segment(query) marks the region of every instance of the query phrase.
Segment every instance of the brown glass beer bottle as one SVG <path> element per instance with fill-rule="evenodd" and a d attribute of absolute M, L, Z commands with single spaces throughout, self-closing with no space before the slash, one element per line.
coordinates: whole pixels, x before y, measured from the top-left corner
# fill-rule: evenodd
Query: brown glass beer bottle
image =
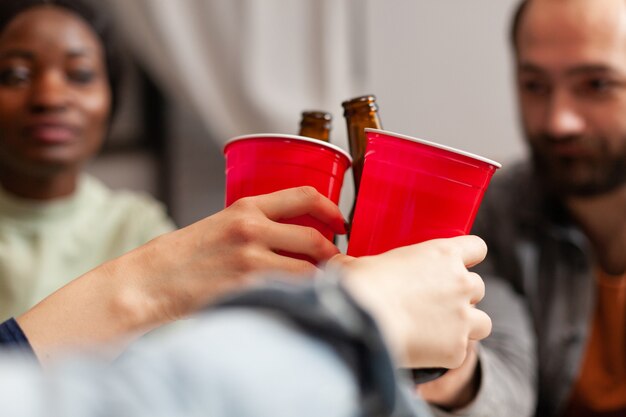
<path fill-rule="evenodd" d="M 355 187 L 355 198 L 357 196 L 363 168 L 364 157 L 366 145 L 366 136 L 364 130 L 366 128 L 373 128 L 382 129 L 382 127 L 378 112 L 378 108 L 375 95 L 366 95 L 347 100 L 342 103 L 344 110 L 344 116 L 346 121 L 350 152 L 353 159 L 353 164 L 352 168 Z"/>
<path fill-rule="evenodd" d="M 353 159 L 352 170 L 354 182 L 354 188 L 355 202 L 353 205 L 348 219 L 351 225 L 354 214 L 355 205 L 363 169 L 364 157 L 366 146 L 366 141 L 365 128 L 373 128 L 382 129 L 381 122 L 378 113 L 378 108 L 375 95 L 366 95 L 347 100 L 342 103 L 344 110 L 344 115 L 346 122 L 350 152 Z"/>
<path fill-rule="evenodd" d="M 299 135 L 317 139 L 322 141 L 329 142 L 330 138 L 330 133 L 332 121 L 332 116 L 330 113 L 321 111 L 303 111 L 300 126 Z"/>

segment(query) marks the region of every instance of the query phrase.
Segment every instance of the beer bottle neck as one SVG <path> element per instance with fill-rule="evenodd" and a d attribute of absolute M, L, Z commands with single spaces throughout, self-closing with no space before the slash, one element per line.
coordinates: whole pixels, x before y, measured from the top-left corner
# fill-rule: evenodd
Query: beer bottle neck
<path fill-rule="evenodd" d="M 328 142 L 330 137 L 330 127 L 328 123 L 324 121 L 307 121 L 303 120 L 300 127 L 299 135 L 316 139 Z"/>
<path fill-rule="evenodd" d="M 300 126 L 299 135 L 317 139 L 324 141 L 329 142 L 332 119 L 331 114 L 323 111 L 303 111 Z"/>

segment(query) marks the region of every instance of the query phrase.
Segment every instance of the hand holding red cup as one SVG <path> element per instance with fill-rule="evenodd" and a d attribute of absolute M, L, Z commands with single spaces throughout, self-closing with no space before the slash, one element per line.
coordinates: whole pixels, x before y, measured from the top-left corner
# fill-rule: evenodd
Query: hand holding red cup
<path fill-rule="evenodd" d="M 257 134 L 236 137 L 227 142 L 224 148 L 226 163 L 226 207 L 243 197 L 250 197 L 301 186 L 312 186 L 321 194 L 336 204 L 338 203 L 345 172 L 351 165 L 352 161 L 348 153 L 334 145 L 313 139 L 300 136 L 279 134 Z M 284 223 L 312 227 L 317 230 L 328 240 L 333 241 L 334 231 L 327 225 L 310 215 L 305 215 L 292 218 L 279 220 Z M 288 254 L 301 259 L 297 254 Z"/>
<path fill-rule="evenodd" d="M 366 132 L 368 140 L 362 177 L 352 225 L 348 253 L 352 256 L 376 255 L 392 249 L 438 238 L 453 237 L 469 233 L 485 191 L 493 174 L 502 165 L 491 160 L 446 146 L 386 131 L 367 128 Z"/>

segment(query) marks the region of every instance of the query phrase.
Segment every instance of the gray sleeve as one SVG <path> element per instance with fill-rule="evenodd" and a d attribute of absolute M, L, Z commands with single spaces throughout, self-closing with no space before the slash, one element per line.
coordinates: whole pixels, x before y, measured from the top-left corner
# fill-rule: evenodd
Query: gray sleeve
<path fill-rule="evenodd" d="M 433 406 L 433 413 L 437 416 L 506 417 L 526 417 L 534 415 L 536 404 L 536 357 L 535 340 L 526 306 L 521 297 L 514 293 L 508 284 L 500 280 L 484 277 L 486 285 L 486 295 L 479 307 L 491 316 L 493 324 L 492 334 L 481 343 L 479 350 L 479 361 L 482 373 L 481 386 L 475 400 L 465 408 L 448 413 Z"/>

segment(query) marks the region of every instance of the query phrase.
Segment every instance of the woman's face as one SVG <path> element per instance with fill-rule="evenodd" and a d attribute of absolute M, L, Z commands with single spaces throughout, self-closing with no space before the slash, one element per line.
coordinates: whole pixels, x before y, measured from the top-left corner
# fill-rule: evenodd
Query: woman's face
<path fill-rule="evenodd" d="M 40 6 L 29 9 L 15 17 L 0 34 L 0 165 L 14 172 L 40 176 L 52 175 L 69 170 L 76 170 L 99 150 L 107 130 L 111 101 L 111 93 L 107 78 L 103 48 L 98 37 L 82 19 L 66 10 L 55 6 Z"/>

